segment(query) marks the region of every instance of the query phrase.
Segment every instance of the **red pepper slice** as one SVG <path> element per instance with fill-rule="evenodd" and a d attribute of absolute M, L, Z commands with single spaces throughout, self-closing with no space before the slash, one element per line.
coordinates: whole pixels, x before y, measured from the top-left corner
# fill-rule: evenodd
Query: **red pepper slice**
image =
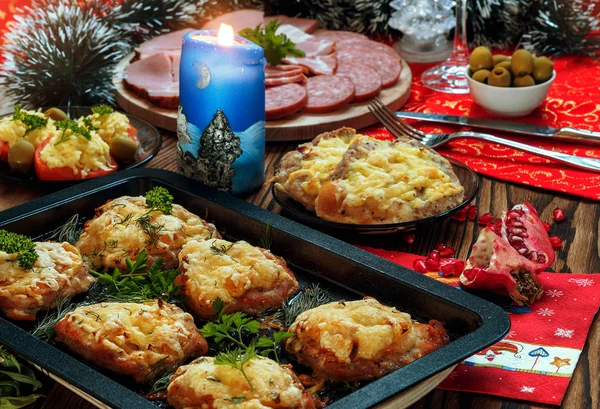
<path fill-rule="evenodd" d="M 10 147 L 8 142 L 4 141 L 0 141 L 0 160 L 8 160 L 8 154 L 10 150 Z"/>
<path fill-rule="evenodd" d="M 128 130 L 127 129 L 128 135 L 133 141 L 137 143 L 139 142 L 137 138 L 138 131 L 137 130 L 134 126 L 130 124 Z"/>
<path fill-rule="evenodd" d="M 101 169 L 93 170 L 87 173 L 85 177 L 82 177 L 81 170 L 74 171 L 71 167 L 59 167 L 51 168 L 41 159 L 41 152 L 50 141 L 51 138 L 46 138 L 36 149 L 34 159 L 35 171 L 38 178 L 44 181 L 61 181 L 89 179 L 107 175 L 116 171 L 118 165 L 114 158 L 110 155 L 111 163 L 111 169 L 107 170 Z"/>

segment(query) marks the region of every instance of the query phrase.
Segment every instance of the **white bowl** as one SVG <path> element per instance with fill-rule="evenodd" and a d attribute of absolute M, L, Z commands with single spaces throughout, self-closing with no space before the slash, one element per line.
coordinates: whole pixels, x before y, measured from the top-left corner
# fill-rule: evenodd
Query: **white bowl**
<path fill-rule="evenodd" d="M 543 103 L 556 76 L 556 71 L 553 71 L 552 77 L 546 82 L 532 86 L 526 87 L 500 87 L 488 85 L 484 83 L 478 82 L 472 79 L 469 67 L 467 65 L 467 79 L 471 95 L 474 101 L 478 104 L 489 114 L 500 117 L 522 117 L 529 114 Z"/>

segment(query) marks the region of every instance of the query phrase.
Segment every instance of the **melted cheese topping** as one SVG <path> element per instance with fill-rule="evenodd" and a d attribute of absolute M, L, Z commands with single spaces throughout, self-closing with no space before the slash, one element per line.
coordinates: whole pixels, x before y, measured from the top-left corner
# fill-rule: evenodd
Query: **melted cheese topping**
<path fill-rule="evenodd" d="M 36 147 L 44 140 L 55 135 L 57 131 L 53 120 L 49 117 L 46 126 L 31 131 L 25 135 L 26 128 L 28 127 L 19 120 L 13 120 L 11 115 L 0 120 L 0 141 L 8 142 L 10 148 L 11 147 L 22 138 L 24 138 Z M 25 113 L 45 118 L 44 113 L 37 111 L 24 111 Z"/>
<path fill-rule="evenodd" d="M 101 116 L 97 114 L 92 114 L 87 117 L 91 119 L 93 125 L 96 129 L 97 134 L 102 138 L 102 140 L 109 144 L 112 139 L 116 136 L 123 136 L 128 137 L 128 131 L 130 124 L 128 116 L 116 111 L 111 114 L 106 114 Z"/>
<path fill-rule="evenodd" d="M 394 202 L 404 202 L 414 209 L 423 207 L 427 202 L 431 202 L 462 193 L 464 189 L 460 184 L 452 181 L 449 175 L 442 171 L 433 160 L 434 153 L 427 149 L 413 145 L 376 140 L 368 137 L 369 143 L 376 143 L 376 149 L 372 151 L 364 158 L 351 162 L 345 178 L 343 191 L 345 204 L 353 206 L 362 204 L 366 198 L 371 198 L 377 201 L 385 208 L 392 206 Z"/>
<path fill-rule="evenodd" d="M 251 289 L 270 289 L 283 280 L 296 280 L 289 273 L 283 261 L 274 256 L 268 251 L 251 245 L 243 240 L 234 243 L 224 240 L 214 239 L 201 242 L 195 241 L 189 241 L 183 248 L 179 256 L 181 269 L 188 279 L 186 283 L 186 294 L 192 294 L 207 306 L 211 306 L 218 296 L 226 303 L 232 303 Z"/>
<path fill-rule="evenodd" d="M 41 158 L 47 164 L 49 168 L 66 167 L 72 168 L 74 172 L 80 171 L 83 179 L 90 171 L 97 170 L 108 170 L 112 169 L 109 145 L 100 138 L 97 133 L 91 130 L 91 140 L 88 140 L 81 135 L 72 133 L 70 130 L 64 130 L 70 136 L 65 141 L 55 145 L 61 138 L 63 130 L 58 130 L 41 152 Z"/>
<path fill-rule="evenodd" d="M 35 314 L 40 308 L 50 308 L 54 306 L 56 298 L 59 293 L 65 296 L 85 291 L 90 287 L 94 280 L 83 267 L 82 257 L 77 249 L 68 243 L 36 242 L 34 247 L 38 257 L 31 270 L 25 270 L 18 265 L 17 254 L 10 254 L 0 251 L 0 304 L 3 309 L 13 309 L 13 316 L 19 319 L 33 319 L 33 316 L 26 317 L 26 315 Z M 20 314 L 24 316 L 16 317 Z"/>
<path fill-rule="evenodd" d="M 158 255 L 164 258 L 168 257 L 170 252 L 176 252 L 170 257 L 175 261 L 180 249 L 188 240 L 204 240 L 217 235 L 216 228 L 177 204 L 173 204 L 172 215 L 167 215 L 157 211 L 150 214 L 150 224 L 155 231 L 146 230 L 139 222 L 140 217 L 145 215 L 148 210 L 145 198 L 124 196 L 108 202 L 97 210 L 98 215 L 86 223 L 84 232 L 76 245 L 93 266 L 102 266 L 107 267 L 124 266 L 125 258 L 129 257 L 134 259 L 144 247 L 150 255 Z M 155 234 L 153 238 L 149 233 Z"/>
<path fill-rule="evenodd" d="M 295 348 L 301 348 L 302 344 L 316 339 L 321 348 L 334 354 L 340 362 L 349 363 L 354 360 L 363 358 L 370 360 L 392 353 L 401 353 L 409 351 L 415 344 L 417 340 L 410 315 L 403 313 L 392 307 L 386 307 L 373 298 L 366 298 L 362 300 L 347 302 L 333 302 L 307 311 L 299 315 L 288 331 L 296 333 L 295 337 L 289 338 L 293 345 L 298 341 Z"/>
<path fill-rule="evenodd" d="M 184 393 L 182 400 L 188 402 L 198 402 L 192 404 L 194 408 L 202 408 L 200 402 L 206 402 L 211 400 L 203 397 L 212 397 L 212 404 L 215 409 L 268 409 L 276 407 L 281 409 L 302 407 L 303 397 L 303 388 L 297 379 L 290 370 L 279 365 L 273 360 L 263 357 L 254 358 L 244 365 L 244 370 L 255 391 L 251 391 L 250 386 L 240 371 L 229 366 L 215 365 L 213 357 L 204 357 L 198 359 L 190 364 L 179 368 L 168 387 L 168 402 L 177 408 L 187 407 L 178 404 L 179 393 Z M 232 398 L 243 397 L 238 399 L 239 403 L 235 403 Z"/>

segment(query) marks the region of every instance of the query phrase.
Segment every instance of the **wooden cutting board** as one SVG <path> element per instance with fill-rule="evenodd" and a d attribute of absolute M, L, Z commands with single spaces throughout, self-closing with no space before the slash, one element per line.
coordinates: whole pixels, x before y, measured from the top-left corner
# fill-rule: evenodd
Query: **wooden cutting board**
<path fill-rule="evenodd" d="M 280 120 L 266 122 L 266 141 L 292 141 L 313 139 L 317 134 L 344 126 L 360 129 L 377 123 L 376 118 L 367 110 L 368 102 L 349 104 L 346 108 L 325 114 L 312 114 L 302 113 Z M 123 83 L 123 73 L 135 54 L 130 54 L 117 65 L 112 81 L 116 89 L 116 99 L 119 105 L 127 112 L 143 119 L 160 128 L 176 131 L 177 111 L 159 108 L 128 90 Z M 406 102 L 410 96 L 412 76 L 409 66 L 403 60 L 401 76 L 398 82 L 392 87 L 386 88 L 380 93 L 379 98 L 394 111 L 399 110 Z"/>

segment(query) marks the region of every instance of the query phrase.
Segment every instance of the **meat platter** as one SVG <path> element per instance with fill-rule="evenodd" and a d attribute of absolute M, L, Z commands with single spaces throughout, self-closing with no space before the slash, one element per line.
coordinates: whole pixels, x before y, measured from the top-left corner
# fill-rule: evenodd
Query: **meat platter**
<path fill-rule="evenodd" d="M 302 287 L 320 285 L 331 293 L 334 307 L 341 308 L 365 296 L 376 297 L 379 301 L 408 313 L 418 322 L 441 321 L 450 338 L 446 344 L 403 367 L 331 400 L 327 408 L 366 408 L 383 403 L 383 407 L 405 407 L 425 394 L 444 378 L 456 363 L 501 339 L 509 329 L 509 319 L 500 308 L 465 292 L 460 291 L 363 251 L 343 242 L 220 192 L 201 186 L 196 182 L 170 172 L 152 169 L 138 169 L 107 176 L 100 181 L 93 180 L 0 213 L 0 229 L 42 239 L 76 213 L 89 220 L 94 214 L 94 209 L 117 197 L 141 195 L 157 186 L 168 189 L 174 197 L 174 201 L 195 214 L 200 214 L 226 237 L 258 244 L 269 232 L 272 252 L 285 259 Z M 141 396 L 145 391 L 131 381 L 86 361 L 64 347 L 53 343 L 47 343 L 29 334 L 32 326 L 0 317 L 0 342 L 72 388 L 97 406 L 128 409 L 158 407 Z"/>
<path fill-rule="evenodd" d="M 363 35 L 351 32 L 320 30 L 315 31 L 317 21 L 277 16 L 277 33 L 285 36 L 296 44 L 297 49 L 305 54 L 304 58 L 287 56 L 276 66 L 267 65 L 265 73 L 266 98 L 267 140 L 273 141 L 310 139 L 318 133 L 344 125 L 356 128 L 362 128 L 376 122 L 367 109 L 368 101 L 377 96 L 393 110 L 399 109 L 409 98 L 412 75 L 409 67 L 392 47 L 369 39 Z M 186 29 L 156 37 L 141 45 L 118 65 L 113 80 L 117 93 L 117 101 L 127 112 L 140 116 L 157 126 L 176 131 L 179 83 L 180 43 L 184 34 L 191 30 Z M 221 16 L 219 21 L 232 21 L 236 31 L 263 21 L 263 13 L 255 10 L 241 10 Z M 217 21 L 208 24 L 205 28 L 216 27 Z M 265 17 L 265 22 L 274 17 Z"/>

